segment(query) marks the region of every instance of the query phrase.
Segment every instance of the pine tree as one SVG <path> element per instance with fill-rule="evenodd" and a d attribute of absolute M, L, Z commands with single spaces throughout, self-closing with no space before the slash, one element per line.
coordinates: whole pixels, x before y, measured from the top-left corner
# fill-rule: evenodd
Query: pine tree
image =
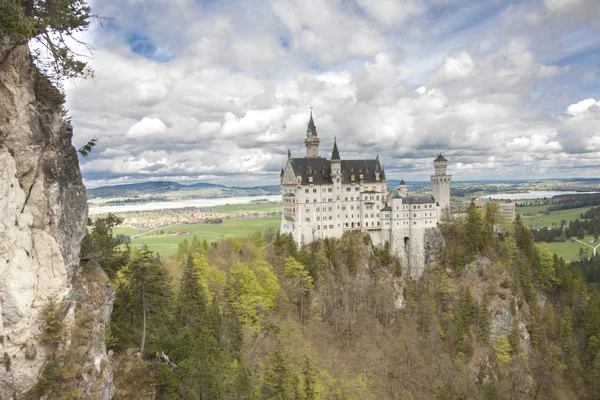
<path fill-rule="evenodd" d="M 470 206 L 468 207 L 465 228 L 465 246 L 469 257 L 473 257 L 478 253 L 483 250 L 484 246 L 483 223 L 481 215 L 474 202 L 471 202 Z"/>
<path fill-rule="evenodd" d="M 195 328 L 199 327 L 207 307 L 207 303 L 203 289 L 200 284 L 200 276 L 196 267 L 193 261 L 191 251 L 183 268 L 183 272 L 180 287 L 177 309 L 177 319 L 181 325 Z"/>
<path fill-rule="evenodd" d="M 143 354 L 145 350 L 148 322 L 150 322 L 150 329 L 154 330 L 158 329 L 161 323 L 165 323 L 168 318 L 168 308 L 170 304 L 171 294 L 168 274 L 162 265 L 145 244 L 138 254 L 134 254 L 124 271 L 124 276 L 133 299 L 135 307 L 141 314 L 141 333 L 140 352 Z"/>

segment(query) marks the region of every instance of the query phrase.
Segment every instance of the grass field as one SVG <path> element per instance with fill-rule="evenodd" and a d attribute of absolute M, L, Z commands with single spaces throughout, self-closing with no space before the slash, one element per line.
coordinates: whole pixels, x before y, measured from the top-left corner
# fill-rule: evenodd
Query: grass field
<path fill-rule="evenodd" d="M 225 237 L 243 237 L 258 231 L 263 232 L 270 228 L 276 231 L 279 229 L 281 218 L 280 214 L 264 218 L 244 219 L 227 219 L 221 224 L 182 224 L 165 227 L 160 229 L 164 230 L 164 234 L 144 236 L 132 239 L 132 247 L 141 247 L 144 243 L 152 250 L 159 253 L 162 257 L 167 257 L 176 253 L 178 244 L 186 239 L 190 242 L 195 234 L 200 241 L 205 239 L 210 243 Z M 145 229 L 125 228 L 115 228 L 113 233 L 130 235 L 144 233 Z M 183 235 L 171 235 L 170 232 L 181 231 L 187 230 L 191 234 Z"/>
<path fill-rule="evenodd" d="M 592 249 L 572 239 L 570 239 L 564 242 L 542 243 L 537 243 L 538 246 L 546 249 L 551 253 L 556 253 L 560 257 L 561 257 L 568 262 L 573 261 L 579 259 L 579 252 L 582 247 L 587 253 L 587 257 L 592 256 Z M 589 244 L 589 240 L 593 239 L 593 236 L 587 236 L 582 241 Z M 596 243 L 590 244 L 594 246 L 600 243 L 600 242 L 596 241 Z M 600 248 L 596 251 L 600 251 Z"/>
<path fill-rule="evenodd" d="M 551 211 L 548 215 L 526 216 L 522 216 L 522 220 L 526 225 L 534 227 L 537 226 L 548 226 L 559 225 L 562 219 L 568 222 L 577 219 L 579 219 L 581 214 L 586 212 L 591 207 L 583 207 L 581 208 L 569 209 L 565 210 Z M 517 211 L 520 215 L 521 212 L 530 212 L 522 210 L 534 209 L 538 207 L 526 207 L 524 208 L 518 208 Z M 543 208 L 547 206 L 539 206 Z"/>
<path fill-rule="evenodd" d="M 228 205 L 216 206 L 211 208 L 217 213 L 231 213 L 254 212 L 281 212 L 282 208 L 282 204 L 270 203 L 263 203 L 255 202 L 253 203 L 249 203 Z"/>

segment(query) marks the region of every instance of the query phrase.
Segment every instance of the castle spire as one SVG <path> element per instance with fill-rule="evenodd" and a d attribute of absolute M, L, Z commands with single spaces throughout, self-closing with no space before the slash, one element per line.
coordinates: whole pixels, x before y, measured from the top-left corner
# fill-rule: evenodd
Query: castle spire
<path fill-rule="evenodd" d="M 307 128 L 307 136 L 311 135 L 312 136 L 317 136 L 316 126 L 315 126 L 312 113 L 312 107 L 310 113 L 310 119 Z"/>
<path fill-rule="evenodd" d="M 291 157 L 291 152 L 289 148 L 288 150 L 288 159 L 292 158 Z"/>
<path fill-rule="evenodd" d="M 334 144 L 333 148 L 332 155 L 331 159 L 334 160 L 340 160 L 340 157 L 336 141 L 336 137 L 334 135 Z"/>
<path fill-rule="evenodd" d="M 307 131 L 305 140 L 306 152 L 306 158 L 319 158 L 318 151 L 320 140 L 317 135 L 316 126 L 315 126 L 312 114 L 312 107 L 311 110 L 310 119 L 307 127 Z"/>

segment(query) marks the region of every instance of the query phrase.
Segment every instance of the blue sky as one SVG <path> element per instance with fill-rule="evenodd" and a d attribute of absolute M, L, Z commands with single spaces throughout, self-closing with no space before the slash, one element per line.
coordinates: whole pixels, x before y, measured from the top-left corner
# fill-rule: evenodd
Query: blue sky
<path fill-rule="evenodd" d="M 76 145 L 96 136 L 100 141 L 93 154 L 81 162 L 87 186 L 165 179 L 187 182 L 205 181 L 241 185 L 276 184 L 289 147 L 294 156 L 304 156 L 304 138 L 310 107 L 314 108 L 315 121 L 321 140 L 321 156 L 329 157 L 335 135 L 343 158 L 380 157 L 391 179 L 425 180 L 432 170 L 432 159 L 440 151 L 450 160 L 450 170 L 457 179 L 509 179 L 600 176 L 597 161 L 600 157 L 600 2 L 593 0 L 483 1 L 439 0 L 329 0 L 213 1 L 183 0 L 91 0 L 95 12 L 113 19 L 105 25 L 95 25 L 82 36 L 96 48 L 91 64 L 97 73 L 94 79 L 67 83 L 68 107 L 73 118 Z"/>

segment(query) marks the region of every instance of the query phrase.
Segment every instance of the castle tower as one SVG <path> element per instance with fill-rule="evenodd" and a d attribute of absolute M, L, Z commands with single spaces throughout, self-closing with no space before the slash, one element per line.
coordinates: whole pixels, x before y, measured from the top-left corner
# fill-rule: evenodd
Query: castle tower
<path fill-rule="evenodd" d="M 334 136 L 334 145 L 330 162 L 331 168 L 331 172 L 332 176 L 336 177 L 340 175 L 341 173 L 341 161 L 336 141 L 336 139 Z"/>
<path fill-rule="evenodd" d="M 450 185 L 452 176 L 446 174 L 448 162 L 440 153 L 434 161 L 435 174 L 430 176 L 432 187 L 433 196 L 435 200 L 439 205 L 442 211 L 450 212 Z"/>
<path fill-rule="evenodd" d="M 306 151 L 306 157 L 311 158 L 315 158 L 319 157 L 318 154 L 319 143 L 320 141 L 317 135 L 316 127 L 314 123 L 311 109 L 310 119 L 307 128 L 307 132 L 305 141 Z"/>
<path fill-rule="evenodd" d="M 399 184 L 398 188 L 399 194 L 400 192 L 401 197 L 407 197 L 408 195 L 407 185 L 406 182 L 402 179 Z"/>

